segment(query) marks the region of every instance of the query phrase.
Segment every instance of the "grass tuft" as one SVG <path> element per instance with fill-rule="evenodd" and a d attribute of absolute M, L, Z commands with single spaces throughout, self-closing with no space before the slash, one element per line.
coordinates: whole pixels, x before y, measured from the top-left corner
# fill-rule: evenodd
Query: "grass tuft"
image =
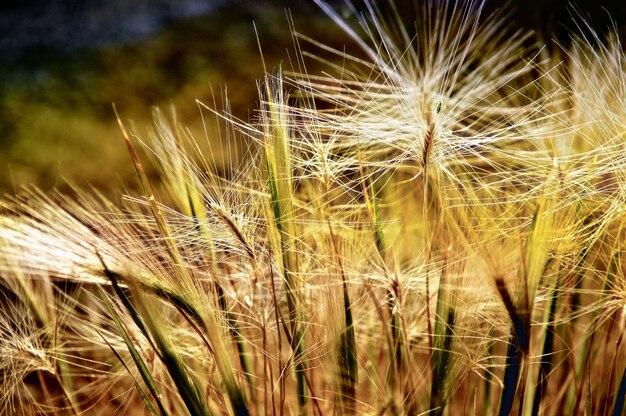
<path fill-rule="evenodd" d="M 73 187 L 66 195 L 26 188 L 0 202 L 0 414 L 51 415 L 69 414 L 312 415 L 450 415 L 621 414 L 625 411 L 626 249 L 626 122 L 626 56 L 616 34 L 601 38 L 580 16 L 572 47 L 547 47 L 528 33 L 510 31 L 505 14 L 483 15 L 483 2 L 429 1 L 415 8 L 414 24 L 404 25 L 409 16 L 400 3 L 348 5 L 341 12 L 321 0 L 315 1 L 354 45 L 340 51 L 294 31 L 295 56 L 258 85 L 260 109 L 245 121 L 235 117 L 228 106 L 198 104 L 203 123 L 215 123 L 219 135 L 200 141 L 178 124 L 176 115 L 154 111 L 154 130 L 147 140 L 128 130 L 113 107 L 141 189 L 114 202 L 93 191 Z M 159 177 L 148 176 L 150 162 Z"/>

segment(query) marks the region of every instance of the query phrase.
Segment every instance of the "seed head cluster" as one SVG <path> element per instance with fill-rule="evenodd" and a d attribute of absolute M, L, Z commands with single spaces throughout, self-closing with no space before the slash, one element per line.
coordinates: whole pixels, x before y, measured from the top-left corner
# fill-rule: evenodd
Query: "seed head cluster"
<path fill-rule="evenodd" d="M 123 414 L 179 415 L 311 415 L 622 414 L 626 401 L 626 254 L 626 56 L 616 32 L 603 39 L 580 17 L 570 47 L 539 44 L 530 33 L 512 31 L 503 12 L 484 17 L 482 2 L 428 1 L 418 5 L 411 25 L 391 1 L 383 7 L 365 0 L 360 10 L 348 3 L 346 17 L 321 0 L 314 1 L 345 33 L 352 52 L 336 50 L 294 31 L 295 58 L 290 68 L 274 68 L 257 84 L 260 106 L 248 122 L 235 118 L 229 111 L 199 103 L 202 113 L 220 126 L 221 137 L 207 138 L 207 147 L 170 117 L 156 109 L 154 135 L 140 140 L 117 118 L 140 183 L 140 191 L 113 202 L 92 189 L 48 194 L 29 187 L 0 202 L 0 415 Z M 160 173 L 158 182 L 144 172 L 148 162 Z M 304 69 L 314 60 L 326 67 L 318 73 Z M 246 150 L 225 161 L 232 144 Z"/>

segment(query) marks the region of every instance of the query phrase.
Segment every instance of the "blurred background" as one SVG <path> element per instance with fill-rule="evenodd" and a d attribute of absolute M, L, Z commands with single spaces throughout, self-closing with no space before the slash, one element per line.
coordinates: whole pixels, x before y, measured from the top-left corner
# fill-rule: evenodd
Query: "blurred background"
<path fill-rule="evenodd" d="M 0 194 L 12 193 L 22 185 L 34 184 L 44 189 L 64 188 L 66 179 L 80 186 L 93 185 L 106 193 L 122 184 L 134 187 L 134 170 L 116 124 L 111 103 L 115 102 L 123 119 L 132 121 L 133 129 L 141 136 L 148 136 L 151 128 L 153 107 L 157 106 L 169 113 L 175 106 L 178 120 L 198 138 L 205 137 L 197 99 L 212 106 L 214 95 L 219 103 L 226 87 L 233 114 L 244 120 L 249 119 L 258 105 L 256 81 L 264 75 L 253 24 L 257 27 L 268 70 L 293 57 L 293 45 L 286 13 L 292 15 L 296 30 L 323 43 L 342 49 L 353 45 L 312 1 L 302 0 L 93 0 L 85 1 L 55 0 L 49 1 L 27 0 L 0 4 Z M 531 0 L 523 2 L 509 2 L 511 25 L 536 31 L 542 40 L 557 39 L 565 45 L 569 41 L 568 28 L 574 27 L 570 11 L 579 10 L 601 32 L 614 24 L 622 33 L 626 19 L 626 2 Z M 503 6 L 503 1 L 487 1 L 488 11 Z M 342 0 L 329 1 L 338 10 L 346 10 Z"/>

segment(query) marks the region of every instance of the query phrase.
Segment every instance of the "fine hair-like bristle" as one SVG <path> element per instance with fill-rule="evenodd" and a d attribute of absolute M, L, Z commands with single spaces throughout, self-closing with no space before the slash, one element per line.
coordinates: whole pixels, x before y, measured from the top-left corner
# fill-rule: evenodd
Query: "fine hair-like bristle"
<path fill-rule="evenodd" d="M 128 131 L 120 115 L 117 122 L 142 187 L 115 203 L 94 191 L 77 188 L 65 195 L 26 188 L 0 204 L 0 414 L 124 414 L 259 415 L 386 414 L 622 414 L 625 404 L 626 255 L 626 58 L 616 33 L 603 40 L 581 17 L 571 46 L 553 57 L 527 33 L 510 31 L 504 13 L 482 16 L 483 2 L 429 1 L 416 8 L 415 25 L 406 26 L 392 1 L 383 8 L 367 0 L 360 11 L 347 2 L 345 18 L 328 3 L 314 0 L 357 46 L 352 52 L 338 51 L 294 31 L 296 62 L 267 74 L 258 84 L 260 107 L 250 121 L 237 120 L 227 108 L 198 104 L 218 122 L 222 136 L 201 143 L 178 124 L 175 116 L 156 110 L 154 134 L 144 140 Z M 309 59 L 326 64 L 324 73 L 307 73 Z M 230 142 L 237 142 L 239 158 L 228 158 Z M 160 179 L 149 178 L 143 168 L 150 162 Z M 314 53 L 301 50 L 307 42 Z"/>

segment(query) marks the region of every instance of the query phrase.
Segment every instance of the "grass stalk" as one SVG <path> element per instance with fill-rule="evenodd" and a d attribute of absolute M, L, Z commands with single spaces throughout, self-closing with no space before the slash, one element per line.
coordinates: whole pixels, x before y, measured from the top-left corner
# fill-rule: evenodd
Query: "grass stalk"
<path fill-rule="evenodd" d="M 506 416 L 510 415 L 516 402 L 520 398 L 516 395 L 522 372 L 522 368 L 528 356 L 529 351 L 530 331 L 530 318 L 525 315 L 520 315 L 517 310 L 503 280 L 497 277 L 496 282 L 498 291 L 511 319 L 512 325 L 507 350 L 505 368 L 505 372 L 503 378 L 503 386 L 498 414 L 500 416 Z M 525 384 L 525 379 L 520 381 Z"/>
<path fill-rule="evenodd" d="M 446 271 L 444 267 L 440 280 L 437 296 L 437 300 L 435 316 L 435 325 L 433 337 L 433 346 L 431 357 L 432 378 L 430 400 L 430 406 L 431 414 L 435 416 L 442 416 L 446 405 L 448 396 L 446 383 L 448 383 L 451 371 L 451 358 L 452 344 L 454 337 L 454 329 L 456 322 L 456 313 L 453 305 L 450 304 L 448 291 L 451 289 L 447 287 Z"/>
<path fill-rule="evenodd" d="M 268 78 L 266 84 L 267 109 L 265 123 L 267 127 L 264 137 L 269 186 L 274 223 L 278 234 L 279 248 L 281 255 L 284 282 L 288 308 L 288 320 L 292 337 L 292 347 L 295 353 L 295 370 L 297 382 L 297 395 L 300 415 L 305 414 L 307 398 L 305 377 L 306 365 L 304 342 L 304 333 L 303 314 L 300 302 L 300 292 L 298 279 L 297 252 L 295 245 L 295 226 L 293 218 L 293 199 L 292 176 L 290 160 L 290 138 L 287 123 L 287 115 L 280 106 L 284 103 L 282 87 L 280 83 L 274 92 Z"/>
<path fill-rule="evenodd" d="M 543 344 L 541 358 L 532 408 L 532 415 L 538 415 L 541 403 L 544 397 L 547 384 L 547 380 L 552 368 L 553 363 L 554 339 L 556 328 L 554 323 L 558 304 L 558 292 L 555 284 L 550 291 L 549 300 L 549 308 L 543 340 Z"/>
<path fill-rule="evenodd" d="M 132 160 L 134 164 L 144 192 L 148 199 L 152 213 L 174 267 L 182 288 L 183 296 L 198 296 L 197 289 L 178 249 L 173 243 L 171 230 L 157 203 L 152 189 L 129 135 L 114 106 L 118 123 Z M 202 322 L 201 326 L 211 342 L 211 348 L 215 355 L 219 371 L 222 378 L 234 413 L 242 416 L 248 414 L 245 396 L 236 382 L 220 331 L 214 331 L 219 327 L 211 311 L 201 313 L 199 308 L 193 308 L 202 314 L 198 317 Z M 169 343 L 161 334 L 158 327 L 155 323 L 150 329 L 156 343 L 163 355 L 163 359 L 170 372 L 174 372 L 173 377 L 190 411 L 207 413 L 206 407 L 194 387 L 190 385 L 184 368 L 176 355 L 170 347 Z M 148 317 L 143 317 L 148 322 Z M 144 307 L 144 312 L 148 311 Z"/>
<path fill-rule="evenodd" d="M 145 362 L 137 350 L 127 331 L 123 325 L 108 296 L 103 289 L 99 288 L 100 297 L 108 311 L 125 343 L 138 371 L 150 393 L 158 406 L 160 414 L 164 416 L 168 414 L 163 405 L 161 400 L 161 396 L 157 389 L 156 384 Z M 143 389 L 135 378 L 132 372 L 123 358 L 106 339 L 103 335 L 100 335 L 120 362 L 132 378 L 135 386 L 151 414 L 156 414 L 156 410 L 150 401 Z"/>

